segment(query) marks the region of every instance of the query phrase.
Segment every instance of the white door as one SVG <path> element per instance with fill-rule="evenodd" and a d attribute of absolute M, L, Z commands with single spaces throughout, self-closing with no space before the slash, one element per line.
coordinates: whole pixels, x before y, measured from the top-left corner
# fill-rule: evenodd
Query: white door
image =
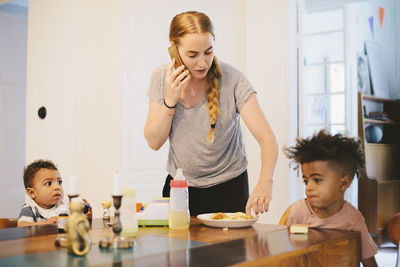
<path fill-rule="evenodd" d="M 124 25 L 122 54 L 124 58 L 123 77 L 124 83 L 121 104 L 122 102 L 121 145 L 121 173 L 124 178 L 124 185 L 129 185 L 134 187 L 137 193 L 136 201 L 149 203 L 154 199 L 162 196 L 162 186 L 167 175 L 166 168 L 168 149 L 168 142 L 158 151 L 154 151 L 148 147 L 147 142 L 144 137 L 144 127 L 148 109 L 149 99 L 147 95 L 151 73 L 156 66 L 162 62 L 169 62 L 167 50 L 168 41 L 167 37 L 169 20 L 173 16 L 170 14 L 164 14 L 165 22 L 165 28 L 161 28 L 154 23 L 152 23 L 153 17 L 148 15 L 152 3 L 145 4 L 141 1 L 124 1 L 124 11 L 123 15 L 124 21 Z M 157 55 L 150 51 L 158 51 Z"/>

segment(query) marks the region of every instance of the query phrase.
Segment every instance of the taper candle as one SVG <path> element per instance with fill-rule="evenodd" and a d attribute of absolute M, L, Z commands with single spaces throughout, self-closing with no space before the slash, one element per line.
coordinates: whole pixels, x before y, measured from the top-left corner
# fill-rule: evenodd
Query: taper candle
<path fill-rule="evenodd" d="M 70 175 L 69 184 L 69 190 L 68 195 L 78 195 L 78 175 L 72 175 L 71 177 Z"/>
<path fill-rule="evenodd" d="M 115 173 L 114 175 L 113 184 L 113 195 L 117 196 L 121 196 L 122 194 L 122 184 L 121 175 L 119 173 Z"/>

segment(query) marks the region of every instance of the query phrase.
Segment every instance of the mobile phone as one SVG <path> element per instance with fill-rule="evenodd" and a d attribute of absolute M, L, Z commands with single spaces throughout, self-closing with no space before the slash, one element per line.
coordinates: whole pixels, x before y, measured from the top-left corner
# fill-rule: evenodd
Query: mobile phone
<path fill-rule="evenodd" d="M 176 46 L 175 45 L 171 45 L 168 49 L 169 54 L 171 58 L 171 61 L 174 57 L 175 59 L 175 69 L 182 65 L 183 65 L 183 61 L 181 59 Z"/>

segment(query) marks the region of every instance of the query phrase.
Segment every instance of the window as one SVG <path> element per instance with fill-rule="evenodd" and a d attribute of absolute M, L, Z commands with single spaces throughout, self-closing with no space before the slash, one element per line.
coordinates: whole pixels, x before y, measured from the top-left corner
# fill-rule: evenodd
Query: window
<path fill-rule="evenodd" d="M 346 119 L 346 100 L 345 49 L 344 10 L 340 9 L 327 10 L 316 12 L 306 12 L 304 15 L 304 32 L 303 36 L 304 54 L 304 83 L 302 97 L 303 105 L 303 109 L 301 113 L 303 123 L 302 128 L 302 136 L 309 136 L 323 128 L 328 130 L 333 133 L 344 132 L 347 130 Z"/>

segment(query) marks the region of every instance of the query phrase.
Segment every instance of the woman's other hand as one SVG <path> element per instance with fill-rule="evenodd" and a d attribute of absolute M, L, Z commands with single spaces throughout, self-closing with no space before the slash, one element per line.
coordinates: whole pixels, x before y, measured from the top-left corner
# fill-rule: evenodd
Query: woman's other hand
<path fill-rule="evenodd" d="M 271 198 L 272 184 L 273 180 L 272 179 L 269 179 L 265 180 L 260 180 L 254 190 L 251 194 L 247 202 L 246 209 L 246 214 L 250 215 L 252 209 L 256 215 L 260 213 L 262 213 L 261 214 L 268 211 Z"/>

